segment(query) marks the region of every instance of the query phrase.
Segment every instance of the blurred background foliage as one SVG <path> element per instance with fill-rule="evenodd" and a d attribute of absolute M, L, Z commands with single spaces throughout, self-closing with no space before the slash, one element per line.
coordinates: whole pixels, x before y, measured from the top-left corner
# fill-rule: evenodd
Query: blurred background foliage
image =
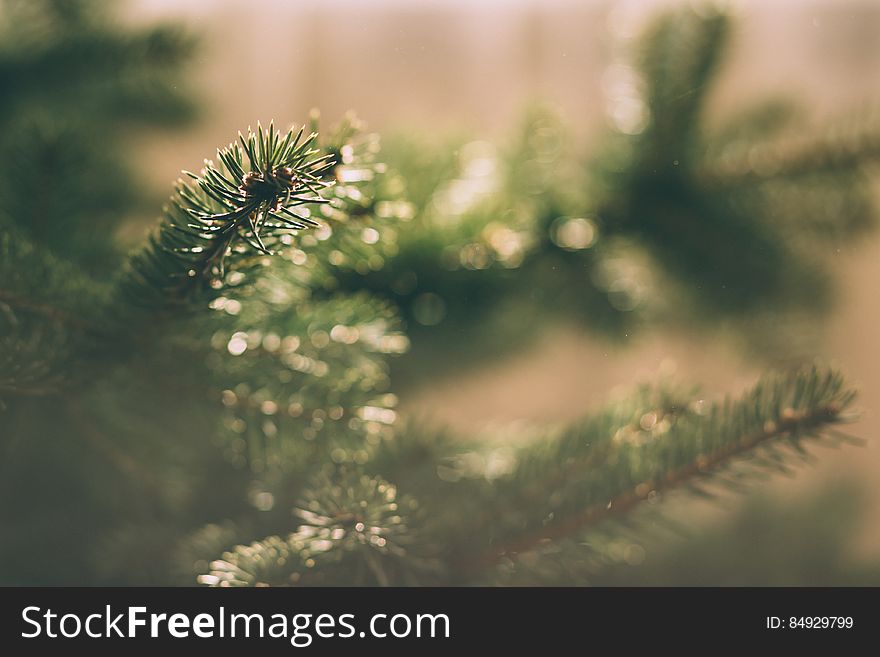
<path fill-rule="evenodd" d="M 61 256 L 74 259 L 93 273 L 106 273 L 119 262 L 118 255 L 109 251 L 113 241 L 94 239 L 95 232 L 113 234 L 138 203 L 155 202 L 137 179 L 126 151 L 128 135 L 135 130 L 178 124 L 194 116 L 194 99 L 183 90 L 184 64 L 191 56 L 195 42 L 181 28 L 171 25 L 122 32 L 105 5 L 83 2 L 23 2 L 11 0 L 3 3 L 0 26 L 2 41 L 0 56 L 0 128 L 4 134 L 1 157 L 5 165 L 0 191 L 5 220 L 12 221 Z"/>
<path fill-rule="evenodd" d="M 443 385 L 471 394 L 487 386 L 480 373 L 507 362 L 533 397 L 567 399 L 563 424 L 607 398 L 602 366 L 571 356 L 568 368 L 594 373 L 592 390 L 579 390 L 561 373 L 517 363 L 557 326 L 570 326 L 607 356 L 639 348 L 640 336 L 682 333 L 695 343 L 729 341 L 741 347 L 734 370 L 712 351 L 710 390 L 737 391 L 767 365 L 795 366 L 830 352 L 822 344 L 825 319 L 841 299 L 839 254 L 868 240 L 876 217 L 872 176 L 878 127 L 871 112 L 838 111 L 812 126 L 799 98 L 729 102 L 734 111 L 711 112 L 738 23 L 710 8 L 678 8 L 647 24 L 651 11 L 622 2 L 572 9 L 582 23 L 600 15 L 614 39 L 594 29 L 606 51 L 575 50 L 561 88 L 576 98 L 563 112 L 539 93 L 560 53 L 545 44 L 565 35 L 566 9 L 525 4 L 485 24 L 463 7 L 406 13 L 392 2 L 372 9 L 341 3 L 347 19 L 310 7 L 281 10 L 281 3 L 259 3 L 260 12 L 225 3 L 203 30 L 142 20 L 169 9 L 161 3 L 135 3 L 131 17 L 113 3 L 3 0 L 0 12 L 0 404 L 7 406 L 0 421 L 4 584 L 192 583 L 224 549 L 296 528 L 289 511 L 308 498 L 316 462 L 371 462 L 383 478 L 425 449 L 435 492 L 469 468 L 448 465 L 475 458 L 463 447 L 424 447 L 420 415 L 453 421 L 462 409 Z M 291 273 L 246 276 L 210 302 L 215 314 L 121 343 L 104 338 L 105 326 L 126 321 L 126 309 L 105 314 L 119 266 L 158 205 L 156 190 L 183 165 L 198 170 L 198 159 L 258 116 L 302 120 L 311 104 L 335 110 L 331 89 L 338 78 L 352 105 L 383 130 L 382 149 L 352 116 L 321 140 L 345 166 L 325 218 L 333 230 L 306 234 L 290 247 Z M 603 568 L 560 560 L 586 584 L 876 584 L 877 560 L 862 558 L 856 546 L 877 493 L 832 485 L 851 467 L 840 461 L 820 474 L 833 487 L 801 500 L 776 501 L 766 485 L 741 508 L 688 520 L 694 501 L 670 502 L 689 535 L 596 538 Z M 524 72 L 489 57 L 499 67 L 472 98 L 483 98 L 484 125 L 467 124 L 468 93 L 459 84 L 444 104 L 423 88 L 455 68 L 423 31 L 435 12 L 509 35 L 511 20 L 531 18 L 544 32 L 513 33 Z M 354 84 L 341 70 L 350 49 L 366 47 L 349 27 L 370 10 L 403 21 L 398 40 L 385 34 Z M 499 583 L 564 583 L 550 554 L 525 573 L 496 572 Z M 390 437 L 400 406 L 411 414 L 413 444 L 401 440 L 404 455 L 369 451 Z M 279 11 L 292 25 L 271 54 L 252 54 L 253 36 L 270 17 L 276 35 Z M 388 566 L 395 582 L 438 577 L 433 553 L 417 564 Z M 376 527 L 392 518 L 382 483 L 354 478 L 351 487 L 376 499 Z M 514 386 L 501 413 L 475 398 L 476 417 L 537 421 L 518 412 Z M 495 430 L 489 444 L 529 442 L 542 431 Z M 541 103 L 506 102 L 524 78 L 533 79 Z M 331 495 L 307 513 L 319 529 L 337 500 Z M 470 48 L 463 23 L 442 34 Z M 324 442 L 285 444 L 284 435 L 328 438 Z M 307 534 L 269 549 L 287 549 L 317 539 Z M 490 383 L 506 398 L 506 375 Z M 384 584 L 373 567 L 362 581 Z M 590 94 L 590 70 L 604 93 Z M 196 3 L 179 13 L 207 11 Z"/>

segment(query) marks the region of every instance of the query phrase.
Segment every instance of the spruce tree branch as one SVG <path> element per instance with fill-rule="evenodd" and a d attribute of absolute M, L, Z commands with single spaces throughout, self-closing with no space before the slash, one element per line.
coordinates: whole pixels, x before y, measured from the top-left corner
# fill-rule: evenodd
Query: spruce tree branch
<path fill-rule="evenodd" d="M 729 462 L 757 449 L 775 459 L 775 445 L 788 445 L 803 454 L 802 439 L 831 434 L 831 425 L 852 419 L 843 414 L 856 395 L 835 371 L 813 368 L 796 374 L 765 378 L 738 400 L 713 404 L 705 411 L 691 405 L 671 414 L 649 396 L 609 409 L 552 439 L 540 441 L 524 449 L 511 473 L 484 486 L 465 486 L 464 496 L 478 515 L 464 533 L 462 545 L 454 548 L 453 564 L 471 576 L 501 559 L 585 531 L 603 520 L 625 514 L 654 493 L 681 486 L 698 477 L 713 474 Z M 481 541 L 488 541 L 492 548 L 473 550 Z"/>
<path fill-rule="evenodd" d="M 440 571 L 440 564 L 432 555 L 432 545 L 425 544 L 419 532 L 422 516 L 415 499 L 398 495 L 396 487 L 379 477 L 362 475 L 355 470 L 342 468 L 331 477 L 321 473 L 314 477 L 296 513 L 302 523 L 297 531 L 284 538 L 271 536 L 247 545 L 238 545 L 210 564 L 210 571 L 198 577 L 197 582 L 213 586 L 365 585 L 382 586 L 413 584 L 424 578 L 436 578 Z"/>
<path fill-rule="evenodd" d="M 132 257 L 119 286 L 124 301 L 133 307 L 159 312 L 197 300 L 219 296 L 227 271 L 245 266 L 249 249 L 264 255 L 273 255 L 272 248 L 283 234 L 320 226 L 311 216 L 310 206 L 330 202 L 321 196 L 321 190 L 332 185 L 329 174 L 334 164 L 331 156 L 318 154 L 315 132 L 303 139 L 303 129 L 281 136 L 271 123 L 266 131 L 258 124 L 257 129 L 217 153 L 220 165 L 207 161 L 200 175 L 187 173 L 193 183 L 180 182 L 158 229 L 146 247 Z"/>
<path fill-rule="evenodd" d="M 710 474 L 720 466 L 739 456 L 743 455 L 772 440 L 799 432 L 808 432 L 838 421 L 841 409 L 835 405 L 830 405 L 802 415 L 792 414 L 781 420 L 775 428 L 744 437 L 738 442 L 727 445 L 712 453 L 701 457 L 691 464 L 668 472 L 662 479 L 644 481 L 631 490 L 614 497 L 605 505 L 595 505 L 558 523 L 552 524 L 542 530 L 522 536 L 511 542 L 497 546 L 477 559 L 469 568 L 491 566 L 503 555 L 512 555 L 528 551 L 547 541 L 553 541 L 573 536 L 578 532 L 609 518 L 625 514 L 652 495 L 664 492 L 688 482 L 699 476 Z"/>

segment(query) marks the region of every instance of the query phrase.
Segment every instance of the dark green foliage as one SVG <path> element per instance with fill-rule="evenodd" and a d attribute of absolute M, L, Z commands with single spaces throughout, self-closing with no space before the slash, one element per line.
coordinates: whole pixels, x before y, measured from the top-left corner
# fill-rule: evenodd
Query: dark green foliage
<path fill-rule="evenodd" d="M 3 166 L 0 181 L 0 209 L 27 234 L 60 257 L 74 260 L 90 272 L 104 275 L 120 261 L 112 234 L 137 205 L 154 199 L 138 183 L 127 159 L 121 155 L 127 133 L 148 127 L 178 124 L 192 115 L 193 107 L 181 78 L 194 45 L 192 39 L 175 27 L 165 26 L 123 31 L 111 17 L 112 3 L 77 0 L 4 0 L 0 5 L 0 153 Z"/>
<path fill-rule="evenodd" d="M 618 518 L 669 490 L 718 477 L 740 482 L 749 471 L 773 470 L 804 454 L 807 442 L 841 440 L 830 429 L 845 420 L 854 395 L 835 371 L 812 369 L 788 375 L 769 377 L 736 400 L 708 404 L 692 392 L 645 388 L 630 398 L 570 428 L 517 448 L 508 440 L 483 446 L 460 441 L 425 441 L 416 427 L 409 427 L 373 451 L 363 470 L 398 475 L 396 488 L 414 499 L 406 504 L 424 512 L 423 528 L 417 534 L 431 546 L 436 565 L 416 575 L 429 551 L 425 547 L 401 548 L 394 554 L 410 569 L 392 579 L 388 570 L 373 570 L 368 580 L 372 584 L 515 582 L 540 583 L 543 576 L 551 579 L 554 559 L 542 559 L 544 551 L 553 553 L 575 537 L 589 545 Z M 296 584 L 363 581 L 363 563 L 340 561 L 350 548 L 341 545 L 338 554 L 306 562 L 314 552 L 303 540 L 315 540 L 314 518 L 306 513 L 306 522 L 285 541 L 275 536 L 225 554 L 202 581 L 222 586 L 262 582 Z M 305 494 L 305 499 L 318 500 L 324 495 L 348 500 L 334 517 L 340 522 L 361 507 L 364 517 L 385 514 L 387 500 L 352 494 L 351 473 L 344 473 L 341 479 L 320 475 L 321 487 Z M 572 550 L 570 566 L 579 568 L 584 579 L 603 564 L 603 556 L 585 548 Z M 366 476 L 362 485 L 391 486 Z M 334 549 L 323 532 L 318 535 L 327 552 Z M 725 471 L 732 465 L 741 466 L 734 476 Z M 340 541 L 351 539 L 339 526 Z"/>
<path fill-rule="evenodd" d="M 808 443 L 841 440 L 835 426 L 849 419 L 854 392 L 835 371 L 814 367 L 765 376 L 753 390 L 722 402 L 705 402 L 694 389 L 650 385 L 566 428 L 475 441 L 400 416 L 389 359 L 415 345 L 403 371 L 411 382 L 461 362 L 449 356 L 452 346 L 472 358 L 502 352 L 556 317 L 573 317 L 616 338 L 664 313 L 681 320 L 678 294 L 662 295 L 656 278 L 672 275 L 691 296 L 694 312 L 724 316 L 816 300 L 821 271 L 806 258 L 832 239 L 843 241 L 871 222 L 860 166 L 874 152 L 813 143 L 785 158 L 766 140 L 785 114 L 761 112 L 709 142 L 701 126 L 705 91 L 721 58 L 727 18 L 679 11 L 662 19 L 645 40 L 646 122 L 629 136 L 617 135 L 598 164 L 584 164 L 559 120 L 537 111 L 505 152 L 479 141 L 428 146 L 411 137 L 386 158 L 353 117 L 318 137 L 316 124 L 282 133 L 257 127 L 178 187 L 152 237 L 125 261 L 113 233 L 140 198 L 121 156 L 121 129 L 185 115 L 173 76 L 190 43 L 173 28 L 121 32 L 88 3 L 9 3 L 0 53 L 0 81 L 15 93 L 0 99 L 4 176 L 0 188 L 0 509 L 2 584 L 183 584 L 242 585 L 378 585 L 590 582 L 615 561 L 617 538 L 629 536 L 667 490 L 698 492 L 705 481 L 735 487 L 804 457 Z M 755 167 L 751 139 L 768 148 L 773 167 Z M 52 106 L 76 107 L 55 118 Z"/>
<path fill-rule="evenodd" d="M 24 232 L 0 219 L 0 311 L 0 405 L 7 394 L 45 394 L 57 390 L 65 378 L 67 360 L 74 352 L 90 349 L 96 328 L 89 317 L 106 297 L 106 289 L 94 283 L 75 267 L 34 246 Z"/>
<path fill-rule="evenodd" d="M 174 25 L 157 26 L 138 31 L 122 31 L 113 19 L 112 2 L 90 0 L 4 0 L 2 16 L 3 39 L 0 79 L 4 92 L 0 113 L 4 118 L 36 112 L 60 120 L 92 123 L 94 127 L 121 120 L 154 124 L 180 118 L 193 110 L 191 100 L 178 85 L 178 73 L 173 73 L 192 51 L 193 41 Z M 74 98 L 77 102 L 73 113 L 66 106 Z"/>
<path fill-rule="evenodd" d="M 321 299 L 329 273 L 313 265 L 305 278 L 290 260 L 307 247 L 360 240 L 365 226 L 346 213 L 346 202 L 331 194 L 324 205 L 345 218 L 318 232 L 320 239 L 290 238 L 297 229 L 318 225 L 304 212 L 325 202 L 311 190 L 329 187 L 329 154 L 311 160 L 313 136 L 296 144 L 296 131 L 279 137 L 272 128 L 244 139 L 244 152 L 234 147 L 220 154 L 225 164 L 244 180 L 243 158 L 266 179 L 289 165 L 293 189 L 269 190 L 265 197 L 212 187 L 223 174 L 208 168 L 192 187 L 183 187 L 167 210 L 158 236 L 132 256 L 114 291 L 86 282 L 87 293 L 76 289 L 79 271 L 33 249 L 11 226 L 3 235 L 4 267 L 10 267 L 2 300 L 18 324 L 36 314 L 42 333 L 3 331 L 10 363 L 5 371 L 4 390 L 17 397 L 0 419 L 0 436 L 20 467 L 6 473 L 3 483 L 9 505 L 2 511 L 10 526 L 16 526 L 21 497 L 28 500 L 29 518 L 40 523 L 1 547 L 11 563 L 27 558 L 16 540 L 35 541 L 51 552 L 50 532 L 67 531 L 76 536 L 66 564 L 44 559 L 42 550 L 31 553 L 39 570 L 13 569 L 10 582 L 168 582 L 179 537 L 208 522 L 246 513 L 252 471 L 269 470 L 264 486 L 289 487 L 319 462 L 360 460 L 364 446 L 381 439 L 395 416 L 383 356 L 407 347 L 390 309 L 363 297 Z M 205 233 L 213 225 L 219 229 L 209 235 L 214 254 L 225 254 L 221 279 L 218 259 L 205 260 L 193 249 L 206 242 Z M 265 271 L 270 248 L 284 249 L 288 266 Z M 54 484 L 27 479 L 34 470 L 54 474 Z M 272 216 L 291 207 L 303 216 L 302 222 Z M 171 227 L 184 216 L 201 230 Z M 38 408 L 51 403 L 54 412 L 37 421 Z M 225 481 L 224 495 L 217 495 L 215 475 Z M 224 211 L 216 197 L 231 198 Z M 30 344 L 42 336 L 51 346 Z M 67 342 L 51 331 L 58 324 Z M 353 198 L 356 185 L 351 184 L 345 196 Z M 342 165 L 331 172 L 344 178 Z M 291 502 L 279 492 L 279 504 Z"/>

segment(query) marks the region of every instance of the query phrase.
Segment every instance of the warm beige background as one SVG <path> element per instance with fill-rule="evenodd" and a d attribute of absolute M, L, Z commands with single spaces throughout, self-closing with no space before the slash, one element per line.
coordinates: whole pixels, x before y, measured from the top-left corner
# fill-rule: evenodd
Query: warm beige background
<path fill-rule="evenodd" d="M 503 135 L 533 98 L 553 102 L 588 144 L 605 126 L 602 75 L 624 41 L 656 6 L 672 2 L 462 1 L 349 1 L 139 0 L 128 18 L 134 21 L 164 17 L 183 18 L 207 38 L 193 71 L 207 111 L 196 128 L 144 144 L 151 154 L 145 174 L 156 187 L 167 186 L 181 168 L 195 168 L 215 147 L 255 120 L 301 121 L 315 105 L 332 121 L 352 107 L 378 131 L 409 129 L 440 131 L 465 126 L 491 138 Z M 408 402 L 412 407 L 459 427 L 471 428 L 514 421 L 555 421 L 577 416 L 606 396 L 611 388 L 674 369 L 686 380 L 704 381 L 709 392 L 736 389 L 751 382 L 761 366 L 747 360 L 717 335 L 647 335 L 622 352 L 589 340 L 562 326 L 550 332 L 536 347 L 453 383 L 441 383 Z M 734 47 L 713 100 L 713 116 L 721 117 L 766 96 L 787 96 L 798 100 L 817 123 L 846 109 L 880 106 L 880 2 L 845 0 L 773 2 L 756 0 L 731 3 L 740 17 Z M 880 553 L 880 341 L 876 338 L 880 317 L 880 234 L 839 258 L 840 304 L 824 330 L 820 356 L 840 364 L 861 389 L 864 416 L 853 432 L 872 441 L 867 447 L 821 452 L 818 466 L 800 471 L 795 479 L 776 478 L 768 485 L 783 495 L 795 495 L 834 479 L 858 477 L 871 486 L 873 503 L 858 550 Z"/>

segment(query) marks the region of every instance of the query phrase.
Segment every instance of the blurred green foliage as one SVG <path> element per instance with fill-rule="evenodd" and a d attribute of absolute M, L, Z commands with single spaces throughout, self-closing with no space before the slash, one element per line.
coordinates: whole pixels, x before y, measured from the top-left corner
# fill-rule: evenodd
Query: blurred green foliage
<path fill-rule="evenodd" d="M 738 398 L 708 404 L 693 390 L 650 385 L 567 428 L 542 430 L 522 442 L 462 439 L 399 417 L 397 391 L 446 371 L 462 376 L 464 363 L 511 350 L 552 320 L 573 319 L 611 339 L 659 322 L 717 321 L 826 310 L 824 252 L 858 235 L 874 217 L 862 166 L 875 155 L 868 139 L 850 145 L 826 140 L 795 147 L 771 139 L 787 114 L 766 107 L 735 127 L 710 137 L 702 128 L 703 101 L 723 55 L 728 18 L 685 10 L 663 15 L 644 39 L 641 64 L 625 73 L 641 80 L 605 150 L 588 158 L 578 151 L 561 120 L 536 110 L 503 148 L 473 139 L 399 136 L 384 153 L 353 117 L 309 142 L 334 165 L 309 166 L 279 145 L 286 136 L 259 129 L 222 153 L 187 185 L 180 185 L 155 232 L 142 248 L 126 260 L 114 233 L 145 196 L 131 169 L 130 131 L 174 124 L 194 111 L 181 76 L 194 41 L 175 27 L 122 28 L 101 2 L 7 2 L 0 21 L 0 312 L 0 558 L 3 584 L 189 584 L 198 573 L 206 584 L 369 584 L 593 582 L 612 559 L 630 514 L 672 487 L 692 486 L 709 476 L 730 486 L 743 484 L 737 469 L 771 471 L 801 457 L 807 443 L 847 440 L 833 426 L 848 419 L 854 392 L 833 369 L 803 368 L 768 377 Z M 285 210 L 297 212 L 310 231 L 282 222 Z M 411 351 L 392 372 L 390 358 Z M 828 534 L 826 556 L 841 534 Z"/>
<path fill-rule="evenodd" d="M 501 147 L 464 137 L 400 135 L 387 141 L 384 158 L 392 170 L 403 173 L 414 220 L 401 232 L 399 253 L 376 272 L 342 279 L 341 286 L 386 296 L 400 308 L 414 344 L 410 355 L 394 371 L 411 385 L 426 361 L 436 376 L 520 346 L 550 321 L 574 321 L 605 339 L 622 340 L 644 325 L 730 326 L 747 335 L 751 353 L 788 364 L 810 354 L 793 336 L 830 309 L 836 296 L 829 270 L 839 249 L 860 239 L 877 221 L 870 172 L 878 154 L 876 121 L 852 119 L 804 133 L 795 105 L 770 98 L 710 129 L 705 109 L 727 52 L 732 20 L 722 12 L 683 9 L 662 14 L 652 23 L 630 58 L 613 63 L 609 114 L 614 130 L 594 152 L 583 153 L 567 126 L 549 109 L 533 108 L 516 134 Z"/>
<path fill-rule="evenodd" d="M 11 221 L 59 257 L 71 259 L 91 273 L 105 274 L 120 261 L 113 239 L 95 239 L 95 233 L 112 234 L 140 203 L 151 199 L 135 176 L 125 149 L 131 132 L 151 127 L 176 125 L 193 116 L 195 107 L 184 83 L 187 62 L 195 45 L 193 38 L 174 25 L 124 30 L 114 18 L 115 3 L 80 0 L 4 0 L 0 6 L 0 112 L 2 175 L 0 179 L 0 221 Z"/>

